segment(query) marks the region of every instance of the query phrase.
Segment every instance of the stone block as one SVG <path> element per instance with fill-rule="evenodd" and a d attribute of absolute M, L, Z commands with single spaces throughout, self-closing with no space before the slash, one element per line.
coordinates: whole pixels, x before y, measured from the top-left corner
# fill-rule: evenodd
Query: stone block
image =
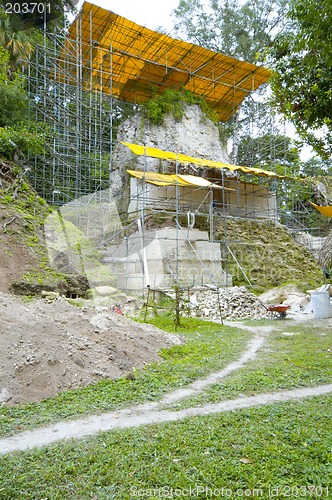
<path fill-rule="evenodd" d="M 111 296 L 117 293 L 118 292 L 116 288 L 110 286 L 106 286 L 99 286 L 94 289 L 96 294 L 103 297 L 107 296 Z"/>

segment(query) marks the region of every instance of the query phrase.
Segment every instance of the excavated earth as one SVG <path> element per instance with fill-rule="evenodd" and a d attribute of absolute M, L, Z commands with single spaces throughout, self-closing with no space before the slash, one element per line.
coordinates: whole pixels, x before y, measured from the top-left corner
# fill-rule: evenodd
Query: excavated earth
<path fill-rule="evenodd" d="M 0 292 L 0 405 L 13 405 L 25 402 L 39 401 L 46 398 L 55 396 L 58 392 L 68 389 L 87 385 L 102 379 L 114 379 L 130 373 L 133 368 L 142 368 L 145 364 L 163 360 L 158 354 L 161 348 L 183 343 L 181 339 L 147 324 L 139 324 L 119 314 L 93 309 L 80 309 L 61 298 L 50 303 L 40 299 L 29 303 L 23 302 L 18 298 Z"/>
<path fill-rule="evenodd" d="M 47 255 L 44 238 L 44 223 L 50 208 L 27 186 L 14 198 L 15 179 L 11 188 L 10 181 L 11 177 L 3 173 L 11 170 L 9 166 L 0 162 L 0 266 L 1 270 L 0 297 L 0 405 L 14 405 L 25 402 L 39 401 L 51 397 L 64 390 L 84 386 L 102 379 L 114 379 L 130 373 L 133 368 L 142 368 L 145 364 L 163 360 L 158 354 L 161 348 L 183 342 L 177 337 L 166 333 L 150 325 L 140 325 L 123 316 L 94 308 L 77 308 L 61 298 L 50 303 L 42 299 L 26 302 L 10 294 L 22 280 L 22 275 L 31 274 L 35 290 L 22 290 L 24 294 L 36 293 L 37 284 L 42 290 L 52 290 L 46 274 Z M 266 242 L 262 236 L 262 227 L 250 228 L 239 226 L 237 234 L 235 226 L 228 229 L 232 232 L 232 243 L 248 239 L 248 245 L 255 233 L 261 240 L 251 253 L 247 244 L 243 255 L 232 248 L 254 283 L 253 267 L 260 269 L 271 252 L 259 253 L 256 248 L 264 250 L 276 228 L 265 232 Z M 298 248 L 292 261 L 288 255 L 281 262 L 291 262 L 290 277 L 294 278 L 295 272 L 312 280 L 319 274 L 315 266 L 310 264 L 307 269 L 308 257 Z M 253 307 L 254 297 L 249 300 L 247 295 L 238 307 L 229 308 L 229 300 L 223 303 L 222 317 L 251 317 L 251 313 L 264 314 Z M 220 317 L 219 302 L 216 307 L 215 295 L 210 296 L 201 301 L 197 292 L 198 316 L 208 317 Z M 275 258 L 268 270 L 279 270 L 285 282 L 284 270 Z M 269 274 L 259 273 L 258 281 L 265 277 L 269 286 L 276 285 Z M 288 251 L 290 243 L 289 238 L 283 243 L 282 250 Z M 250 308 L 250 314 L 242 315 L 243 304 Z M 237 298 L 232 296 L 232 306 L 236 305 Z M 250 253 L 250 258 L 246 268 L 245 263 Z M 277 244 L 274 252 L 279 252 Z"/>

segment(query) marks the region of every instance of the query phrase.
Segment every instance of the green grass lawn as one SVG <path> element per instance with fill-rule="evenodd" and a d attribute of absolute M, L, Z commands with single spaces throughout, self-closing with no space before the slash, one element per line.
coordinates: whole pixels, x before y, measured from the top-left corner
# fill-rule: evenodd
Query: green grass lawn
<path fill-rule="evenodd" d="M 323 396 L 296 402 L 278 404 L 209 416 L 190 418 L 181 421 L 101 434 L 94 438 L 52 446 L 39 450 L 10 455 L 0 458 L 0 498 L 39 499 L 90 499 L 107 500 L 115 498 L 122 500 L 138 498 L 230 498 L 229 492 L 242 492 L 242 497 L 249 498 L 287 498 L 332 498 L 332 448 L 331 415 L 332 396 Z M 190 487 L 198 495 L 189 497 Z M 165 492 L 163 497 L 158 491 Z"/>
<path fill-rule="evenodd" d="M 66 391 L 53 398 L 48 399 L 40 403 L 26 404 L 16 407 L 0 408 L 0 436 L 8 435 L 56 421 L 76 418 L 90 414 L 96 414 L 130 406 L 140 402 L 158 400 L 162 395 L 171 390 L 185 385 L 213 371 L 221 369 L 241 354 L 252 334 L 238 329 L 204 321 L 186 318 L 182 320 L 182 327 L 177 329 L 177 333 L 185 337 L 187 341 L 184 345 L 176 346 L 162 350 L 161 354 L 164 362 L 147 365 L 144 370 L 133 371 L 129 376 L 116 380 L 103 381 L 80 389 Z M 172 320 L 168 318 L 157 318 L 154 322 L 161 328 L 174 332 L 174 326 Z"/>
<path fill-rule="evenodd" d="M 199 406 L 206 403 L 214 403 L 228 399 L 235 398 L 240 395 L 251 395 L 259 393 L 269 392 L 298 387 L 307 387 L 331 383 L 332 377 L 332 330 L 328 327 L 323 327 L 317 331 L 307 324 L 295 324 L 291 322 L 276 322 L 275 328 L 268 337 L 267 341 L 260 350 L 256 358 L 247 363 L 241 368 L 218 383 L 210 386 L 202 393 L 195 397 L 191 397 L 173 404 L 170 408 L 177 409 Z"/>
<path fill-rule="evenodd" d="M 331 418 L 332 396 L 324 395 L 293 402 L 273 404 L 210 416 L 187 418 L 178 422 L 158 424 L 125 430 L 102 433 L 95 437 L 50 446 L 29 452 L 16 453 L 0 457 L 0 499 L 83 499 L 206 498 L 332 498 L 332 445 Z M 203 321 L 183 320 L 183 328 L 177 332 L 186 336 L 187 344 L 163 350 L 164 363 L 148 365 L 144 371 L 134 371 L 132 376 L 115 381 L 106 381 L 75 391 L 68 391 L 53 399 L 16 408 L 1 408 L 0 423 L 3 435 L 62 419 L 126 407 L 138 402 L 158 400 L 165 393 L 223 368 L 242 354 L 254 333 Z M 196 397 L 180 401 L 174 408 L 192 406 L 250 394 L 277 391 L 283 389 L 330 383 L 332 372 L 332 334 L 328 326 L 313 330 L 309 323 L 297 324 L 291 321 L 275 322 L 266 342 L 255 359 Z M 170 331 L 174 330 L 169 319 L 157 318 L 153 323 Z M 262 323 L 250 322 L 256 328 Z"/>

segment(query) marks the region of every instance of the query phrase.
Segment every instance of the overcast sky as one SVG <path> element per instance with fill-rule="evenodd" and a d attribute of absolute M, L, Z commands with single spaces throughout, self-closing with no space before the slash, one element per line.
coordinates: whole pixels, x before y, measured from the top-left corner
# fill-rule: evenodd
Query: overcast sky
<path fill-rule="evenodd" d="M 124 17 L 150 29 L 154 30 L 160 26 L 166 29 L 167 33 L 170 34 L 172 30 L 173 26 L 170 15 L 172 10 L 178 6 L 180 0 L 97 0 L 90 0 L 93 4 L 98 5 L 108 10 L 110 10 Z M 76 8 L 80 8 L 84 0 L 80 0 Z"/>

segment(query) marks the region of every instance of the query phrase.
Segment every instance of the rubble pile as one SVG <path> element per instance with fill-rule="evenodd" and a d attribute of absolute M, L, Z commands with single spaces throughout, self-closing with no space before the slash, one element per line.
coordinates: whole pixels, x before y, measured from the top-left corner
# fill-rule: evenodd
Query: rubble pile
<path fill-rule="evenodd" d="M 183 302 L 183 307 L 190 311 L 191 316 L 204 317 L 211 319 L 220 320 L 220 317 L 230 319 L 260 319 L 269 317 L 269 313 L 263 305 L 259 298 L 247 290 L 245 286 L 235 287 L 223 289 L 219 289 L 219 300 L 218 298 L 218 290 L 204 287 L 197 287 L 191 290 L 189 300 Z"/>
<path fill-rule="evenodd" d="M 275 288 L 274 288 L 260 295 L 260 300 L 266 304 L 286 304 L 291 306 L 291 311 L 298 312 L 306 307 L 310 300 L 310 290 L 306 293 L 300 292 L 294 284 L 290 284 Z"/>

